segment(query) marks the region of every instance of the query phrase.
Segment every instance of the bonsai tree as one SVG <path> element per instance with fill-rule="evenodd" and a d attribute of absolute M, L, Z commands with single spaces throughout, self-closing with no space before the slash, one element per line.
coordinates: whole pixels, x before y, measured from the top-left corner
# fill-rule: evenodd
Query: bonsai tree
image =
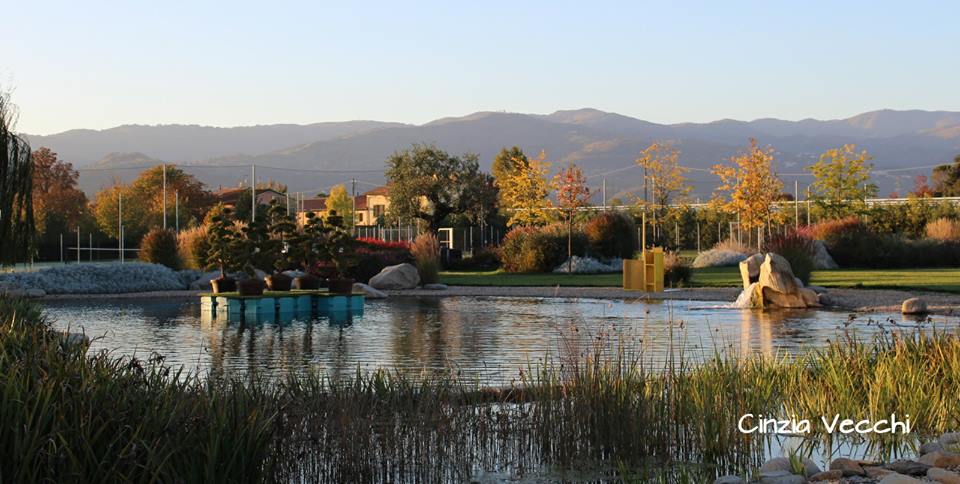
<path fill-rule="evenodd" d="M 262 218 L 249 223 L 240 230 L 244 237 L 236 238 L 235 249 L 243 269 L 250 277 L 254 278 L 256 270 L 273 265 L 274 258 L 273 254 L 274 246 L 269 236 L 266 225 Z"/>
<path fill-rule="evenodd" d="M 332 262 L 336 271 L 336 276 L 342 279 L 346 278 L 353 263 L 355 255 L 355 240 L 345 227 L 343 217 L 339 216 L 335 210 L 331 210 L 327 218 L 326 223 L 329 232 L 326 238 L 325 249 L 326 258 Z"/>
<path fill-rule="evenodd" d="M 226 270 L 236 269 L 238 264 L 238 254 L 236 250 L 236 243 L 237 235 L 233 229 L 231 217 L 232 212 L 230 208 L 219 205 L 213 209 L 217 211 L 210 221 L 207 237 L 209 249 L 206 256 L 204 267 L 207 271 L 216 268 L 220 270 L 220 279 L 226 279 Z"/>
<path fill-rule="evenodd" d="M 267 231 L 269 235 L 269 254 L 273 259 L 272 264 L 276 274 L 297 264 L 296 251 L 291 249 L 298 241 L 298 234 L 296 225 L 292 216 L 287 213 L 287 208 L 283 206 L 275 198 L 269 205 L 267 213 Z"/>
<path fill-rule="evenodd" d="M 308 273 L 315 272 L 317 264 L 326 254 L 326 247 L 330 232 L 330 229 L 324 223 L 323 219 L 312 212 L 307 212 L 306 217 L 307 219 L 302 231 L 295 237 L 291 243 L 291 257 L 295 258 L 304 271 Z"/>

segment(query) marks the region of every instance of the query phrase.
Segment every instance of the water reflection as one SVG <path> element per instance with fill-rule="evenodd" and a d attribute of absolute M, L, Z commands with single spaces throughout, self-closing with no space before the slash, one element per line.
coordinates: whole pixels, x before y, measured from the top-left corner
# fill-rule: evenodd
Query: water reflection
<path fill-rule="evenodd" d="M 355 318 L 346 313 L 316 318 L 294 313 L 232 321 L 221 315 L 202 314 L 196 300 L 152 300 L 146 299 L 49 301 L 45 309 L 57 326 L 97 337 L 93 350 L 106 349 L 117 355 L 149 356 L 153 351 L 165 355 L 167 363 L 185 366 L 188 370 L 217 373 L 240 371 L 279 376 L 291 371 L 318 370 L 334 376 L 382 367 L 406 371 L 456 371 L 483 384 L 503 384 L 515 378 L 520 370 L 544 358 L 581 354 L 599 348 L 610 352 L 621 350 L 640 352 L 653 363 L 662 364 L 677 350 L 689 357 L 711 356 L 715 352 L 759 353 L 770 356 L 794 353 L 804 348 L 816 347 L 846 331 L 863 337 L 886 328 L 913 329 L 920 325 L 957 326 L 957 318 L 936 317 L 931 321 L 914 321 L 893 313 L 849 318 L 846 313 L 804 310 L 767 312 L 729 309 L 697 302 L 647 302 L 640 300 L 605 300 L 570 298 L 451 297 L 447 298 L 398 298 L 368 302 L 364 314 Z"/>

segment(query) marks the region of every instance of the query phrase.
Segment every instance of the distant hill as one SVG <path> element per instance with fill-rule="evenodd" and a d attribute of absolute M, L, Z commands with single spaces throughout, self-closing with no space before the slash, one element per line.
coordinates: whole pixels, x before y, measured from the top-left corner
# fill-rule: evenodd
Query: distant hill
<path fill-rule="evenodd" d="M 500 147 L 518 145 L 532 156 L 544 149 L 551 161 L 579 163 L 596 188 L 607 178 L 608 198 L 636 194 L 642 184 L 642 173 L 631 166 L 639 151 L 656 139 L 674 140 L 682 150 L 682 163 L 695 169 L 688 174 L 695 185 L 695 197 L 708 198 L 717 180 L 706 170 L 744 147 L 751 136 L 776 148 L 780 172 L 791 192 L 795 179 L 804 188 L 811 179 L 803 171 L 825 149 L 852 142 L 874 154 L 875 179 L 884 195 L 897 188 L 902 193 L 912 188 L 914 175 L 930 173 L 929 165 L 947 162 L 960 151 L 960 112 L 877 110 L 844 119 L 787 121 L 769 118 L 750 121 L 723 120 L 707 123 L 660 124 L 594 109 L 578 109 L 539 115 L 498 112 L 480 112 L 461 117 L 442 118 L 419 126 L 377 122 L 323 123 L 305 126 L 282 125 L 235 128 L 208 128 L 192 126 L 129 126 L 93 132 L 79 130 L 46 137 L 30 137 L 34 146 L 49 146 L 69 161 L 82 160 L 96 170 L 82 171 L 86 190 L 99 188 L 112 166 L 117 169 L 113 175 L 126 180 L 137 172 L 129 167 L 152 158 L 178 162 L 211 186 L 231 186 L 249 179 L 249 165 L 257 164 L 257 180 L 272 179 L 288 185 L 292 191 L 320 191 L 355 178 L 360 179 L 359 191 L 383 181 L 384 160 L 392 153 L 418 142 L 433 143 L 453 153 L 477 152 L 486 170 Z M 111 155 L 115 152 L 138 152 L 143 154 Z"/>

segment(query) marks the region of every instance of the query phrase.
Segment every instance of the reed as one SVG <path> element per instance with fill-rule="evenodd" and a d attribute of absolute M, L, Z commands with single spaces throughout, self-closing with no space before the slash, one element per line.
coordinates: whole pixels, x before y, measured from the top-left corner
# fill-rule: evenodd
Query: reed
<path fill-rule="evenodd" d="M 463 482 L 482 472 L 505 476 L 540 476 L 548 480 L 562 479 L 565 472 L 592 468 L 593 477 L 643 482 L 703 482 L 723 473 L 751 474 L 769 452 L 770 439 L 737 432 L 737 421 L 744 412 L 815 417 L 837 413 L 868 418 L 908 412 L 919 435 L 934 434 L 960 428 L 960 342 L 954 334 L 941 331 L 883 335 L 865 342 L 847 336 L 797 358 L 687 353 L 678 341 L 665 364 L 651 364 L 645 347 L 612 330 L 586 335 L 574 326 L 565 330 L 557 355 L 526 367 L 512 387 L 491 392 L 451 372 L 413 374 L 382 370 L 337 377 L 321 374 L 297 374 L 271 381 L 251 374 L 201 378 L 166 366 L 159 354 L 145 360 L 87 354 L 87 345 L 70 344 L 46 323 L 36 305 L 0 297 L 0 456 L 0 481 L 357 482 Z M 900 443 L 881 439 L 870 443 L 882 449 L 897 449 Z M 827 437 L 815 434 L 808 437 L 809 453 Z"/>

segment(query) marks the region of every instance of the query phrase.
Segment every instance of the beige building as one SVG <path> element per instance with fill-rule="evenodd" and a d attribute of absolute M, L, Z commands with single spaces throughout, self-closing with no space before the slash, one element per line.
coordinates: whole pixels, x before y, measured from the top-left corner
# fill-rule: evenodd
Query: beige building
<path fill-rule="evenodd" d="M 381 186 L 373 189 L 355 197 L 355 209 L 354 218 L 355 226 L 361 227 L 366 226 L 376 226 L 379 219 L 385 216 L 390 203 L 387 186 Z M 302 204 L 302 209 L 297 215 L 298 224 L 306 223 L 307 213 L 313 213 L 318 216 L 325 218 L 328 214 L 327 197 L 317 197 L 319 198 L 303 199 Z"/>

